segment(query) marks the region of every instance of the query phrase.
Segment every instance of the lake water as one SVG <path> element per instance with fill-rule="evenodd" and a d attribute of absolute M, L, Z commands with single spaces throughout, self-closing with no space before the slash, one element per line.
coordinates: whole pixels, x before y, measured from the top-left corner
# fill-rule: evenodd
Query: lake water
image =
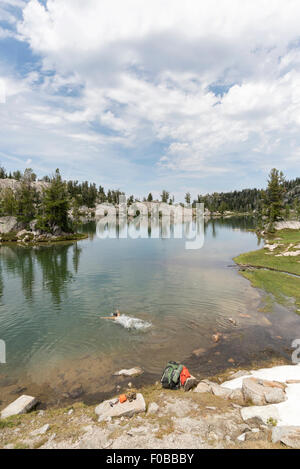
<path fill-rule="evenodd" d="M 112 378 L 112 373 L 122 368 L 141 366 L 146 372 L 137 382 L 141 383 L 157 379 L 168 360 L 184 360 L 195 374 L 208 374 L 223 367 L 241 364 L 262 355 L 283 354 L 298 330 L 300 338 L 300 318 L 291 311 L 278 306 L 270 315 L 259 312 L 262 294 L 251 286 L 232 265 L 232 258 L 242 252 L 258 249 L 257 235 L 246 230 L 252 226 L 251 219 L 243 218 L 208 221 L 205 226 L 205 244 L 200 250 L 185 250 L 185 239 L 99 239 L 95 232 L 95 224 L 86 225 L 81 229 L 89 235 L 88 239 L 75 243 L 30 248 L 13 245 L 0 247 L 0 338 L 6 342 L 7 364 L 0 364 L 0 399 L 4 404 L 23 392 L 39 396 L 44 403 L 54 404 L 82 397 L 88 402 L 96 402 L 99 398 L 128 383 L 128 379 Z M 117 309 L 124 315 L 144 321 L 135 328 L 129 328 L 126 318 L 118 323 L 103 319 Z M 224 336 L 218 345 L 213 343 L 212 335 L 220 331 Z"/>

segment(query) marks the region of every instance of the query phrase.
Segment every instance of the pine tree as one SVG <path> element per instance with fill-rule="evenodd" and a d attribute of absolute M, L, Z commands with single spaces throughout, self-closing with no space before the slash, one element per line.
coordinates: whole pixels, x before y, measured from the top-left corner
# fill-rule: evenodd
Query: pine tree
<path fill-rule="evenodd" d="M 35 182 L 37 177 L 35 173 L 33 172 L 32 168 L 26 168 L 24 172 L 24 174 L 23 178 L 29 181 L 30 182 Z"/>
<path fill-rule="evenodd" d="M 270 171 L 268 182 L 268 186 L 266 191 L 265 202 L 265 206 L 268 220 L 271 224 L 280 218 L 283 207 L 283 198 L 285 190 L 284 183 L 284 178 L 283 173 L 274 168 Z"/>
<path fill-rule="evenodd" d="M 79 197 L 78 195 L 78 197 L 74 197 L 72 200 L 72 224 L 75 229 L 77 228 L 80 223 L 80 216 L 81 214 L 80 209 L 81 203 Z"/>
<path fill-rule="evenodd" d="M 17 207 L 17 203 L 14 192 L 11 188 L 5 188 L 1 193 L 0 207 L 1 215 L 6 216 L 12 216 L 16 215 Z"/>
<path fill-rule="evenodd" d="M 290 217 L 290 209 L 289 205 L 286 205 L 285 208 L 285 218 L 288 220 Z"/>
<path fill-rule="evenodd" d="M 219 207 L 219 211 L 221 214 L 222 216 L 224 213 L 227 209 L 227 204 L 223 201 L 222 201 Z"/>
<path fill-rule="evenodd" d="M 161 195 L 161 198 L 163 203 L 168 203 L 169 196 L 169 192 L 168 192 L 165 190 L 164 189 Z"/>
<path fill-rule="evenodd" d="M 38 227 L 44 231 L 52 233 L 56 226 L 65 232 L 71 231 L 69 222 L 68 213 L 70 206 L 66 185 L 62 180 L 59 170 L 57 169 L 48 187 L 44 190 L 43 199 L 41 205 L 41 213 L 38 219 Z"/>
<path fill-rule="evenodd" d="M 27 227 L 30 222 L 35 218 L 36 214 L 36 206 L 38 201 L 38 197 L 35 188 L 31 185 L 32 179 L 31 172 L 25 171 L 22 177 L 20 186 L 17 191 L 16 194 L 17 207 L 16 208 L 17 215 L 17 219 Z"/>
<path fill-rule="evenodd" d="M 101 185 L 99 188 L 98 195 L 98 199 L 100 203 L 104 203 L 106 200 L 106 195 L 103 187 Z"/>
<path fill-rule="evenodd" d="M 185 198 L 186 204 L 188 204 L 188 206 L 191 202 L 191 195 L 188 191 L 188 193 L 186 193 Z"/>
<path fill-rule="evenodd" d="M 7 176 L 6 171 L 4 167 L 0 167 L 0 179 L 5 179 Z"/>
<path fill-rule="evenodd" d="M 128 207 L 132 205 L 133 203 L 134 205 L 134 196 L 132 195 L 128 198 L 127 203 L 127 205 Z"/>
<path fill-rule="evenodd" d="M 14 171 L 13 174 L 13 178 L 18 181 L 20 181 L 22 177 L 22 173 L 18 170 L 16 171 Z"/>
<path fill-rule="evenodd" d="M 298 200 L 296 199 L 294 204 L 294 208 L 296 213 L 297 218 L 300 219 L 300 200 Z"/>

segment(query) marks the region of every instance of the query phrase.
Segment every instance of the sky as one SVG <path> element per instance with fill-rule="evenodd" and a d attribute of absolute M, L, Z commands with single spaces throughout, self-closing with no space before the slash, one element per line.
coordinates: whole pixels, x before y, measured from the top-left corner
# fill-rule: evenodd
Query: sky
<path fill-rule="evenodd" d="M 187 190 L 193 195 L 255 187 L 264 187 L 270 169 L 276 167 L 284 172 L 287 178 L 300 177 L 300 0 L 63 0 L 0 0 L 0 163 L 9 171 L 31 167 L 41 177 L 59 167 L 65 179 L 87 180 L 141 197 L 151 192 L 156 196 L 165 188 L 181 200 Z"/>

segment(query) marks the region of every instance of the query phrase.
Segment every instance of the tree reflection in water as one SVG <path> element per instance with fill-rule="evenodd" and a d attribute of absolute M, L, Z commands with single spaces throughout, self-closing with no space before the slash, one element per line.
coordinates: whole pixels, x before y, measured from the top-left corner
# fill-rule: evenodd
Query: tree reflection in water
<path fill-rule="evenodd" d="M 62 300 L 62 295 L 67 293 L 67 285 L 74 277 L 74 273 L 78 273 L 81 249 L 76 243 L 72 244 L 58 244 L 47 246 L 23 247 L 19 246 L 2 246 L 0 250 L 0 298 L 3 294 L 4 284 L 2 274 L 2 265 L 4 265 L 6 271 L 18 275 L 21 280 L 23 293 L 26 299 L 29 301 L 34 301 L 34 289 L 39 277 L 38 273 L 37 264 L 40 268 L 43 288 L 50 292 L 54 304 L 60 304 Z M 72 264 L 68 261 L 72 252 Z"/>

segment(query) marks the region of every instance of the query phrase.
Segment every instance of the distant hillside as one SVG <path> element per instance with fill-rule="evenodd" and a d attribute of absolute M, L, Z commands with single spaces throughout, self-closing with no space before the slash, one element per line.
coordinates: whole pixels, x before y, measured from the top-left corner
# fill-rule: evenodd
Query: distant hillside
<path fill-rule="evenodd" d="M 203 202 L 210 212 L 221 211 L 226 211 L 226 210 L 238 212 L 250 212 L 259 208 L 264 197 L 265 190 L 258 189 L 254 188 L 255 189 L 246 189 L 239 191 L 223 192 L 203 195 L 198 196 L 198 200 L 194 202 Z M 286 191 L 284 199 L 285 203 L 292 206 L 296 200 L 300 202 L 300 178 L 288 181 L 285 181 L 285 191 Z"/>

